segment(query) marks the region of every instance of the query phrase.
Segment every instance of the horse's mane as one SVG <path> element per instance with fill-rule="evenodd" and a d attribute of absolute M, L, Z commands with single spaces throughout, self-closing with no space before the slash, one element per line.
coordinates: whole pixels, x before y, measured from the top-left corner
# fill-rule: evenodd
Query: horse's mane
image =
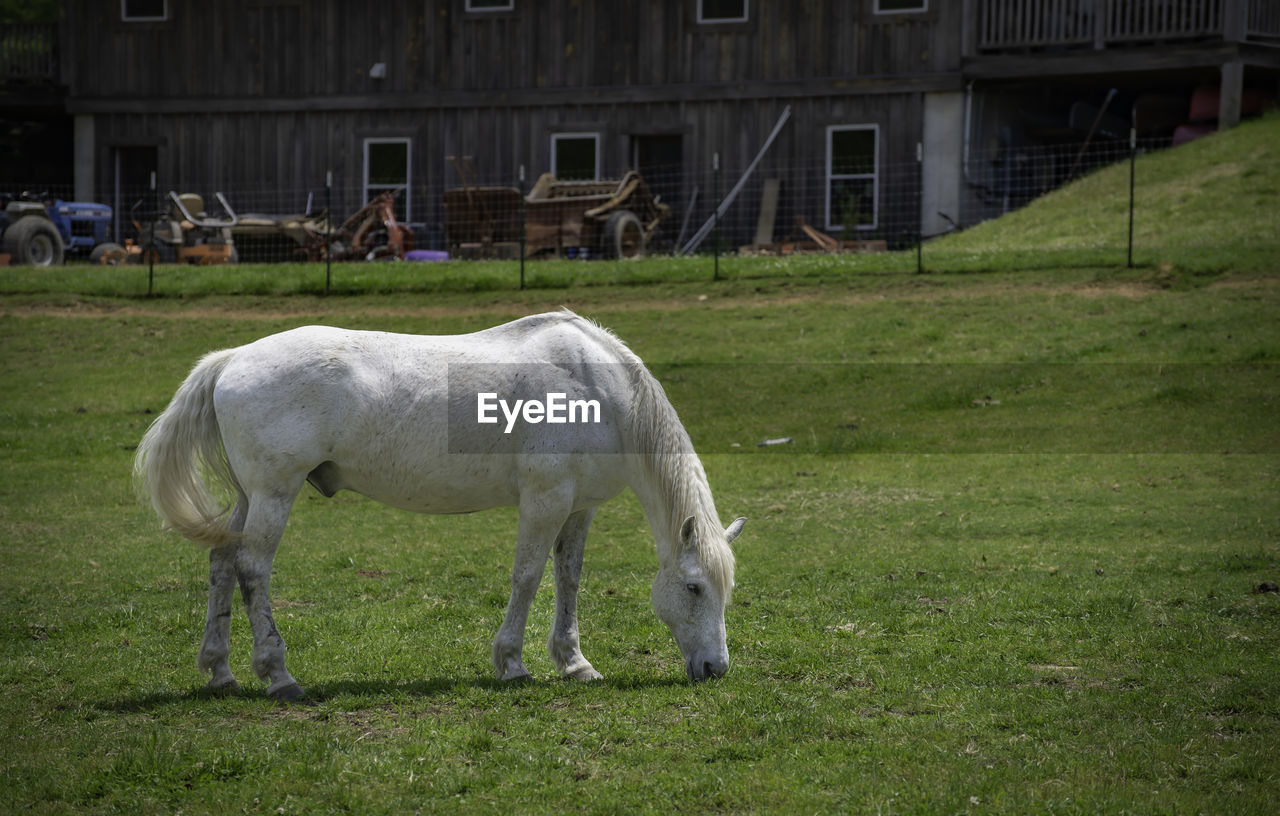
<path fill-rule="evenodd" d="M 681 526 L 688 516 L 695 517 L 699 561 L 709 580 L 716 584 L 722 598 L 728 600 L 733 589 L 735 560 L 718 515 L 705 472 L 688 435 L 661 385 L 635 353 L 619 338 L 607 329 L 566 309 L 565 313 L 582 322 L 596 339 L 613 350 L 626 372 L 631 385 L 632 399 L 623 426 L 629 453 L 639 456 L 650 480 L 658 487 L 668 511 L 668 518 L 663 520 L 669 533 L 669 541 L 678 544 Z M 674 554 L 662 553 L 664 558 Z"/>

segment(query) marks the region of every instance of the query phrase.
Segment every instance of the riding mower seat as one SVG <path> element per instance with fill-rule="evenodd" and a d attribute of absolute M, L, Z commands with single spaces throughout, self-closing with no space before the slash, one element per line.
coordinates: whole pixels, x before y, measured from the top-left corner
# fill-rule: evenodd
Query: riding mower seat
<path fill-rule="evenodd" d="M 230 229 L 237 221 L 235 214 L 227 207 L 230 220 L 212 216 L 206 212 L 203 197 L 194 193 L 177 194 L 170 192 L 167 239 L 157 236 L 157 244 L 164 243 L 169 246 L 179 262 L 203 264 L 213 263 L 236 262 L 237 257 Z M 225 200 L 219 195 L 219 200 L 225 204 Z"/>

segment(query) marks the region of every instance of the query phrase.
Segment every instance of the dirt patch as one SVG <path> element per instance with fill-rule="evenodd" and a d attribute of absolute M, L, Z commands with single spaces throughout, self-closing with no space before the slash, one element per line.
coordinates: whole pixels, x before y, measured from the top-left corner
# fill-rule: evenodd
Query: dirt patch
<path fill-rule="evenodd" d="M 1280 286 L 1280 277 L 1260 277 L 1258 278 L 1233 278 L 1215 281 L 1208 285 L 1207 290 L 1241 290 L 1254 289 L 1270 291 Z"/>
<path fill-rule="evenodd" d="M 1131 283 L 1118 284 L 1109 285 L 1093 285 L 1077 287 L 1064 287 L 1057 293 L 1066 294 L 1072 294 L 1087 298 L 1118 297 L 1134 300 L 1145 299 L 1163 291 L 1159 286 Z"/>
<path fill-rule="evenodd" d="M 324 318 L 335 316 L 445 318 L 488 315 L 516 317 L 564 308 L 582 312 L 599 311 L 619 312 L 684 310 L 694 308 L 717 310 L 766 306 L 777 307 L 815 302 L 856 304 L 886 300 L 886 296 L 833 292 L 823 289 L 810 292 L 779 295 L 751 294 L 711 297 L 703 295 L 616 299 L 598 296 L 580 297 L 566 296 L 553 301 L 498 300 L 398 306 L 360 302 L 356 297 L 328 302 L 287 296 L 260 299 L 264 306 L 232 300 L 171 308 L 146 306 L 127 302 L 97 301 L 0 303 L 0 317 L 111 318 L 134 318 L 138 317 L 207 320 L 281 321 L 304 317 Z"/>
<path fill-rule="evenodd" d="M 839 283 L 756 281 L 731 282 L 739 291 L 725 291 L 724 285 L 675 284 L 658 286 L 663 292 L 650 294 L 642 287 L 592 287 L 554 292 L 549 290 L 479 295 L 450 294 L 439 296 L 415 293 L 326 298 L 310 296 L 233 296 L 147 302 L 68 297 L 0 297 L 0 317 L 108 318 L 157 318 L 278 322 L 302 318 L 323 321 L 340 317 L 445 319 L 472 316 L 516 317 L 563 307 L 586 313 L 597 312 L 675 311 L 695 309 L 718 310 L 767 307 L 780 308 L 815 303 L 855 306 L 888 301 L 929 302 L 947 299 L 978 299 L 1021 291 L 1049 296 L 1074 295 L 1089 298 L 1118 297 L 1133 300 L 1150 298 L 1166 291 L 1155 282 L 1098 282 L 1040 285 L 1029 272 L 1027 277 L 1002 281 L 951 285 L 942 280 L 907 278 L 873 291 L 853 290 Z M 1277 285 L 1277 278 L 1218 280 L 1210 288 L 1271 290 Z"/>

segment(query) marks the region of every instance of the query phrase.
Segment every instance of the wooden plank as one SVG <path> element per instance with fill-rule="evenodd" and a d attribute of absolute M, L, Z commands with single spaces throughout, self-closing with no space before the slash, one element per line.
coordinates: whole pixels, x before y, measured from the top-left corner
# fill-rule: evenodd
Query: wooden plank
<path fill-rule="evenodd" d="M 716 209 L 716 212 L 681 250 L 681 254 L 687 255 L 691 253 L 711 231 L 717 218 L 722 218 L 725 213 L 766 152 L 773 143 L 791 115 L 791 109 L 789 105 L 783 111 L 766 141 L 747 168 L 737 183 L 724 198 Z"/>
<path fill-rule="evenodd" d="M 803 218 L 798 218 L 798 225 L 804 233 L 806 235 L 823 250 L 829 253 L 836 251 L 839 247 L 839 243 L 834 239 L 824 233 L 817 230 L 805 222 Z"/>
<path fill-rule="evenodd" d="M 1134 50 L 1107 49 L 1101 52 L 1087 51 L 1051 55 L 1041 54 L 985 56 L 965 63 L 967 76 L 976 79 L 1023 78 L 1030 75 L 1045 77 L 1122 72 L 1216 67 L 1239 55 L 1234 44 Z M 1280 69 L 1280 53 L 1273 49 L 1258 49 L 1250 53 L 1250 64 Z"/>
<path fill-rule="evenodd" d="M 763 188 L 760 212 L 757 221 L 755 236 L 753 243 L 756 245 L 772 243 L 776 219 L 780 187 L 780 178 L 770 178 L 765 180 Z"/>
<path fill-rule="evenodd" d="M 499 106 L 549 106 L 562 108 L 583 103 L 583 90 L 575 88 L 558 88 L 542 90 L 528 89 L 479 91 L 437 90 L 421 93 L 350 94 L 277 98 L 251 98 L 216 96 L 126 98 L 81 96 L 67 101 L 70 113 L 161 113 L 198 112 L 221 113 L 256 111 L 368 111 L 481 108 Z M 843 78 L 759 84 L 725 83 L 705 83 L 692 85 L 642 86 L 609 89 L 608 96 L 592 96 L 590 101 L 597 105 L 611 99 L 619 104 L 674 103 L 706 103 L 726 99 L 767 101 L 962 90 L 963 86 L 958 72 L 908 76 Z"/>

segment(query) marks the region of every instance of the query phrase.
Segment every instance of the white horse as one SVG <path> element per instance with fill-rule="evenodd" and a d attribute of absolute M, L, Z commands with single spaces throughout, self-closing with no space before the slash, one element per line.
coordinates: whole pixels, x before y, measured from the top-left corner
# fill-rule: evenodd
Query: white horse
<path fill-rule="evenodd" d="M 519 507 L 518 534 L 509 604 L 491 656 L 499 679 L 526 678 L 522 652 L 527 615 L 551 552 L 555 561 L 556 610 L 547 650 L 562 676 L 588 680 L 601 677 L 580 652 L 576 601 L 586 536 L 596 507 L 630 485 L 643 507 L 657 545 L 659 568 L 650 594 L 656 613 L 672 631 L 692 680 L 722 676 L 729 665 L 723 612 L 733 587 L 734 559 L 730 546 L 746 519 L 721 527 L 702 466 L 665 392 L 636 355 L 611 333 L 569 311 L 533 316 L 465 336 L 420 336 L 309 327 L 276 334 L 242 347 L 210 353 L 201 360 L 139 444 L 134 469 L 160 518 L 181 535 L 210 547 L 210 597 L 198 662 L 215 689 L 237 687 L 228 662 L 232 593 L 237 579 L 253 633 L 253 667 L 273 697 L 288 701 L 304 694 L 285 666 L 285 646 L 272 617 L 268 593 L 273 558 L 295 498 L 306 481 L 327 497 L 345 488 L 393 506 L 426 513 L 461 513 L 501 506 Z M 224 507 L 205 483 L 206 476 L 222 484 L 231 498 Z"/>

